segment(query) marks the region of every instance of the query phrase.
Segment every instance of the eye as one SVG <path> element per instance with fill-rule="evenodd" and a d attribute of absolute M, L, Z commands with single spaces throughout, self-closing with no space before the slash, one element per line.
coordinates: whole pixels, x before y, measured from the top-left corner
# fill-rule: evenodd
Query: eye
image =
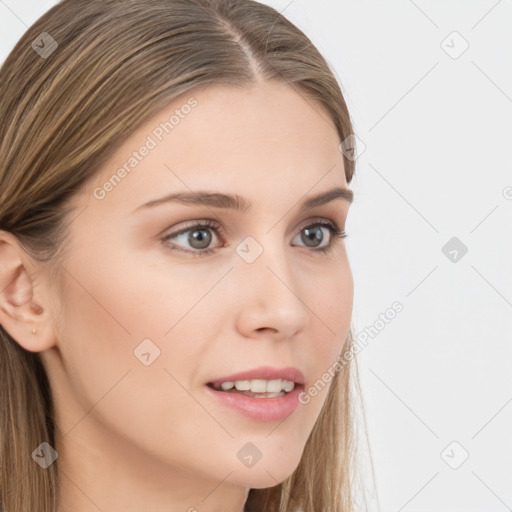
<path fill-rule="evenodd" d="M 206 247 L 211 243 L 212 237 L 209 233 L 212 231 L 219 233 L 223 232 L 220 224 L 210 220 L 205 220 L 199 223 L 183 229 L 177 232 L 169 234 L 163 238 L 164 242 L 181 237 L 188 243 L 190 243 L 193 249 L 196 249 L 196 251 L 178 248 L 173 244 L 167 248 L 172 250 L 176 250 L 187 253 L 190 253 L 194 256 L 200 256 L 213 253 L 213 249 Z M 188 236 L 183 236 L 188 234 Z"/>
<path fill-rule="evenodd" d="M 193 256 L 204 256 L 215 252 L 215 250 L 209 247 L 212 241 L 212 231 L 219 235 L 223 234 L 222 226 L 218 223 L 210 220 L 205 220 L 165 236 L 162 240 L 165 246 L 169 249 L 191 254 Z M 335 245 L 348 236 L 345 232 L 343 227 L 341 228 L 333 221 L 321 219 L 313 223 L 309 223 L 300 228 L 298 235 L 297 235 L 307 248 L 311 248 L 311 252 L 315 252 L 326 253 L 334 248 Z M 188 249 L 184 249 L 173 243 L 169 244 L 169 240 L 179 240 L 181 236 L 182 242 L 188 243 L 193 250 Z M 327 244 L 321 245 L 327 239 Z M 324 233 L 328 233 L 327 237 Z"/>
<path fill-rule="evenodd" d="M 343 227 L 341 228 L 333 221 L 320 220 L 313 224 L 309 224 L 301 228 L 299 234 L 296 236 L 300 236 L 301 240 L 305 242 L 306 246 L 316 248 L 313 252 L 319 252 L 326 253 L 333 249 L 338 241 L 347 237 Z M 327 230 L 329 237 L 327 244 L 323 245 L 319 248 L 317 248 L 325 239 L 324 231 L 321 230 Z M 312 246 L 308 245 L 311 241 Z"/>

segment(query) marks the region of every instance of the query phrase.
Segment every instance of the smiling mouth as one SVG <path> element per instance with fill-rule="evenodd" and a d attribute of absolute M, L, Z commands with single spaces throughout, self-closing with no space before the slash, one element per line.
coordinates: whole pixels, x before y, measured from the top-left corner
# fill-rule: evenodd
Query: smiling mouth
<path fill-rule="evenodd" d="M 221 385 L 219 384 L 208 383 L 207 386 L 214 390 L 219 392 L 236 394 L 246 396 L 254 398 L 276 398 L 284 396 L 288 394 L 295 389 L 303 386 L 301 384 L 293 383 L 293 387 L 290 389 L 291 385 L 286 388 L 290 390 L 286 390 L 282 389 L 279 391 L 274 391 L 256 392 L 249 389 L 237 389 L 234 385 L 229 389 L 223 389 Z"/>
<path fill-rule="evenodd" d="M 294 412 L 300 405 L 299 395 L 304 391 L 304 384 L 280 379 L 275 379 L 267 381 L 262 379 L 246 380 L 233 380 L 219 380 L 205 384 L 206 392 L 212 395 L 212 397 L 220 403 L 221 407 L 227 407 L 255 421 L 265 422 L 282 420 Z"/>

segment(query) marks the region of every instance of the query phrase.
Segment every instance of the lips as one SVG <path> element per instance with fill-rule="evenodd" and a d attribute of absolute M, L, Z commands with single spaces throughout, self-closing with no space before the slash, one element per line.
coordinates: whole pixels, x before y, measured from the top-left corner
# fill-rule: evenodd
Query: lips
<path fill-rule="evenodd" d="M 208 385 L 205 386 L 205 392 L 215 400 L 221 407 L 218 414 L 224 414 L 224 408 L 229 409 L 255 421 L 264 422 L 282 421 L 296 410 L 300 406 L 299 396 L 303 388 L 303 384 L 297 384 L 293 390 L 278 397 L 261 397 L 257 398 L 237 393 L 224 392 L 216 390 Z"/>
<path fill-rule="evenodd" d="M 207 384 L 220 384 L 224 382 L 232 382 L 244 380 L 254 380 L 258 379 L 265 380 L 276 380 L 278 379 L 291 381 L 299 385 L 303 385 L 305 380 L 302 372 L 298 369 L 294 367 L 288 367 L 280 368 L 267 366 L 263 366 L 257 368 L 217 378 L 208 382 Z"/>

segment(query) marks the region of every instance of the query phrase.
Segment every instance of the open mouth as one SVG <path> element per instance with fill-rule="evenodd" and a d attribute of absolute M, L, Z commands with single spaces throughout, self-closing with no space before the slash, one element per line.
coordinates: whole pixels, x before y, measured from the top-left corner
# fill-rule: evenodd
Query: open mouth
<path fill-rule="evenodd" d="M 204 386 L 212 396 L 222 404 L 255 421 L 281 421 L 295 411 L 300 406 L 299 395 L 304 391 L 304 384 L 298 383 L 291 380 L 276 379 L 264 380 L 260 379 L 248 380 L 223 379 L 208 383 Z"/>
<path fill-rule="evenodd" d="M 234 394 L 256 398 L 276 398 L 284 396 L 303 385 L 288 381 L 272 381 L 268 382 L 264 381 L 242 381 L 237 383 L 229 382 L 218 384 L 208 383 L 207 386 L 216 391 Z"/>

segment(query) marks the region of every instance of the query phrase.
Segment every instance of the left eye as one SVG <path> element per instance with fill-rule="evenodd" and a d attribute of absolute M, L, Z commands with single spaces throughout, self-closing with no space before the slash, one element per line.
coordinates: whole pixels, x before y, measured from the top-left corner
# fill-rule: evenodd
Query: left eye
<path fill-rule="evenodd" d="M 215 252 L 214 249 L 208 248 L 212 240 L 211 231 L 221 235 L 223 232 L 221 225 L 209 220 L 197 224 L 187 227 L 177 232 L 167 235 L 162 240 L 170 250 L 176 250 L 197 256 L 201 256 Z M 343 228 L 339 228 L 337 224 L 331 221 L 320 220 L 312 224 L 307 225 L 301 228 L 297 236 L 306 244 L 306 247 L 312 248 L 312 252 L 326 252 L 333 248 L 336 243 L 342 239 L 347 237 Z M 174 239 L 178 240 L 181 237 L 185 237 L 185 242 L 190 244 L 193 250 L 180 248 L 175 244 L 166 244 L 169 240 Z M 330 236 L 327 245 L 321 245 L 325 237 L 325 230 L 328 230 Z M 307 245 L 310 241 L 314 245 Z"/>

